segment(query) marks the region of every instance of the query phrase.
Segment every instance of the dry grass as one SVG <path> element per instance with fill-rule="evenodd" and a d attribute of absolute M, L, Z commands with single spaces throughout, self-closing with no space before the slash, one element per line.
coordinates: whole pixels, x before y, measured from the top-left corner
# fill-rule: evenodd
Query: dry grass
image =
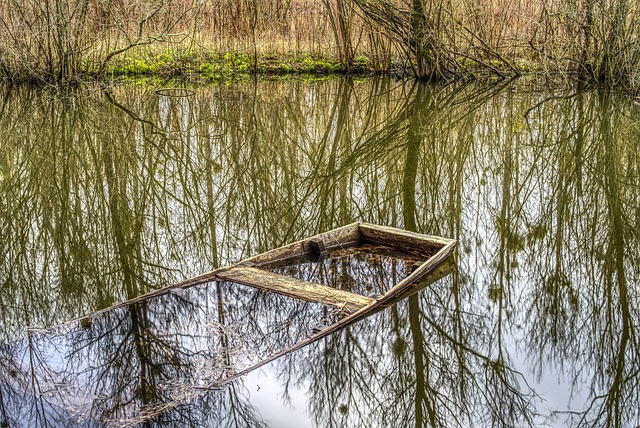
<path fill-rule="evenodd" d="M 82 0 L 0 0 L 0 74 L 6 78 L 51 81 L 73 80 L 88 74 L 100 74 L 112 59 L 136 51 L 158 51 L 158 46 L 174 49 L 245 53 L 256 59 L 264 54 L 318 54 L 338 58 L 347 70 L 357 57 L 367 57 L 372 68 L 382 72 L 402 63 L 420 76 L 448 79 L 485 72 L 504 76 L 528 72 L 561 73 L 594 82 L 635 87 L 640 83 L 637 64 L 640 59 L 640 11 L 637 3 L 626 0 L 583 0 L 579 1 L 525 0 L 496 1 L 492 0 L 298 0 Z M 418 51 L 423 53 L 425 71 L 415 62 Z"/>

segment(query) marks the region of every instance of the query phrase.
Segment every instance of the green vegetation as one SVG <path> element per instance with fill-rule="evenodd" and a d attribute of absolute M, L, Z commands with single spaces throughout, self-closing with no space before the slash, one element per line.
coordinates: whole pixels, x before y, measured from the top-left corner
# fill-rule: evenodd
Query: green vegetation
<path fill-rule="evenodd" d="M 215 82 L 242 79 L 252 74 L 283 75 L 309 74 L 314 75 L 387 73 L 434 81 L 448 81 L 489 76 L 504 78 L 534 73 L 546 76 L 572 77 L 589 83 L 638 91 L 640 86 L 640 4 L 626 0 L 586 1 L 577 3 L 552 1 L 499 3 L 494 1 L 451 0 L 445 3 L 433 0 L 220 0 L 213 2 L 202 0 L 121 1 L 101 0 L 0 0 L 0 79 L 54 83 L 102 79 L 156 76 L 161 79 L 186 77 Z"/>
<path fill-rule="evenodd" d="M 348 73 L 362 75 L 374 73 L 373 69 L 368 66 L 368 58 L 360 56 L 352 69 L 345 69 L 338 59 L 304 53 L 300 55 L 286 54 L 266 54 L 260 57 L 255 65 L 247 54 L 171 50 L 160 53 L 147 55 L 132 55 L 123 57 L 110 63 L 100 74 L 88 72 L 88 76 L 95 78 L 107 77 L 111 79 L 141 79 L 153 77 L 163 80 L 186 79 L 213 83 L 241 81 L 256 73 L 266 76 L 308 76 L 315 77 Z"/>
<path fill-rule="evenodd" d="M 205 52 L 174 50 L 169 50 L 161 53 L 141 56 L 126 56 L 110 63 L 104 70 L 104 74 L 112 78 L 125 77 L 138 77 L 153 76 L 165 79 L 173 79 L 187 76 L 198 77 L 207 80 L 234 80 L 248 75 L 250 71 L 250 63 L 248 55 L 237 55 L 228 53 L 222 54 Z M 100 73 L 93 76 L 100 77 Z"/>

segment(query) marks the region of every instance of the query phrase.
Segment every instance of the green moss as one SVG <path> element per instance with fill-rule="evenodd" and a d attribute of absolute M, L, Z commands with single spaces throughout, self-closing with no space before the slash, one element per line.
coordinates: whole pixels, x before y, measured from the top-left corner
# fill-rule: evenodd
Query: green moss
<path fill-rule="evenodd" d="M 474 60 L 469 58 L 463 57 L 457 59 L 458 66 L 464 71 L 473 71 L 478 67 L 478 63 Z"/>
<path fill-rule="evenodd" d="M 146 74 L 150 72 L 153 68 L 149 63 L 144 60 L 140 59 L 130 59 L 119 64 L 111 71 L 115 74 L 121 75 L 138 74 Z"/>
<path fill-rule="evenodd" d="M 355 72 L 367 72 L 368 70 L 372 70 L 373 67 L 372 62 L 368 57 L 362 56 L 356 56 L 353 60 L 351 67 L 351 70 Z"/>
<path fill-rule="evenodd" d="M 345 71 L 338 60 L 332 58 L 304 53 L 298 56 L 292 55 L 281 55 L 269 53 L 264 55 L 258 59 L 257 72 L 268 75 L 289 74 L 330 74 L 339 73 Z"/>
<path fill-rule="evenodd" d="M 334 73 L 342 70 L 339 61 L 317 56 L 303 55 L 300 59 L 293 58 L 293 65 L 297 67 L 298 72 L 323 74 L 328 73 Z"/>
<path fill-rule="evenodd" d="M 129 54 L 111 62 L 107 68 L 106 75 L 119 80 L 137 80 L 152 77 L 162 80 L 183 79 L 213 83 L 232 82 L 249 79 L 251 74 L 255 73 L 267 76 L 296 76 L 297 79 L 312 80 L 346 72 L 365 74 L 373 72 L 372 62 L 368 57 L 357 56 L 350 67 L 343 66 L 338 59 L 332 57 L 305 53 L 298 55 L 267 53 L 258 57 L 255 65 L 253 57 L 245 53 L 181 50 L 172 49 L 158 52 L 147 52 L 143 54 Z"/>
<path fill-rule="evenodd" d="M 357 64 L 362 65 L 366 65 L 370 62 L 369 58 L 368 58 L 364 56 L 358 56 L 354 58 L 354 63 Z"/>

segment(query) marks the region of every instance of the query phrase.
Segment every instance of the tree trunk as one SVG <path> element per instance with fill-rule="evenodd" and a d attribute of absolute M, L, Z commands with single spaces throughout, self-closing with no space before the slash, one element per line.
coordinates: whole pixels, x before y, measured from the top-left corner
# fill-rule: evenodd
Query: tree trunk
<path fill-rule="evenodd" d="M 431 79 L 433 74 L 430 47 L 427 34 L 428 32 L 428 21 L 425 10 L 424 0 L 412 0 L 412 6 L 411 15 L 413 35 L 413 46 L 416 63 L 416 77 Z"/>

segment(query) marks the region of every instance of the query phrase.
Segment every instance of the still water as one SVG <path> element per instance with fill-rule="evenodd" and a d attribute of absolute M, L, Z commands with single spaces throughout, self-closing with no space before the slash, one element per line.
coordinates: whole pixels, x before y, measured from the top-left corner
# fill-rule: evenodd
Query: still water
<path fill-rule="evenodd" d="M 169 405 L 146 423 L 153 426 L 273 427 L 592 426 L 636 427 L 640 425 L 639 285 L 640 249 L 640 107 L 628 98 L 610 93 L 537 87 L 523 82 L 493 86 L 429 86 L 383 79 L 356 81 L 346 79 L 317 82 L 260 82 L 210 88 L 160 89 L 145 87 L 83 88 L 64 93 L 32 89 L 0 89 L 0 345 L 0 425 L 5 426 L 99 426 L 136 421 L 125 409 L 132 403 Z M 355 221 L 364 221 L 457 239 L 459 243 L 451 274 L 437 280 L 413 297 L 218 389 L 180 397 L 179 388 L 158 389 L 203 367 L 195 363 L 186 371 L 182 360 L 207 353 L 206 341 L 222 309 L 231 318 L 238 307 L 254 315 L 233 338 L 240 359 L 288 345 L 324 315 L 321 306 L 298 307 L 278 297 L 252 296 L 250 291 L 224 294 L 214 285 L 152 305 L 113 312 L 105 322 L 90 325 L 74 345 L 82 361 L 65 351 L 50 375 L 52 385 L 44 385 L 36 361 L 55 358 L 61 347 L 52 333 L 38 331 L 243 258 Z M 84 383 L 71 404 L 48 400 L 56 390 L 78 388 Z M 181 340 L 171 342 L 149 332 L 170 329 Z M 33 340 L 48 344 L 27 357 Z M 89 349 L 109 370 L 85 358 Z M 105 341 L 103 331 L 117 331 L 116 340 Z"/>

